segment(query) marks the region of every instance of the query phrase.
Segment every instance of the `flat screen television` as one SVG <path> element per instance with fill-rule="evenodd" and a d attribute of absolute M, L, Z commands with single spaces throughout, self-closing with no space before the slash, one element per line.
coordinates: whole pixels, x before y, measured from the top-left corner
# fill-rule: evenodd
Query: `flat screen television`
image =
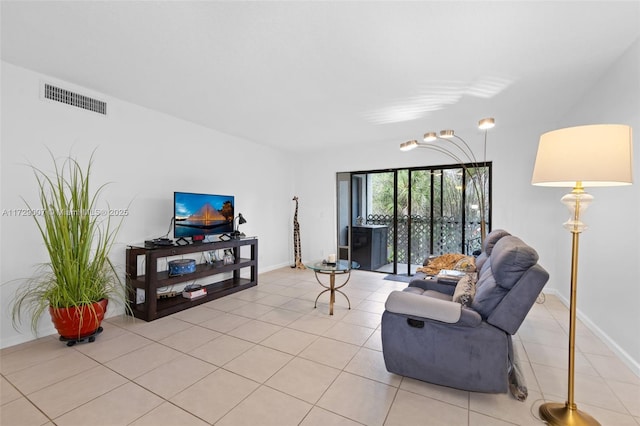
<path fill-rule="evenodd" d="M 208 235 L 228 233 L 233 232 L 234 228 L 234 196 L 210 194 L 204 194 L 184 192 L 174 192 L 174 238 L 192 237 L 195 235 Z"/>

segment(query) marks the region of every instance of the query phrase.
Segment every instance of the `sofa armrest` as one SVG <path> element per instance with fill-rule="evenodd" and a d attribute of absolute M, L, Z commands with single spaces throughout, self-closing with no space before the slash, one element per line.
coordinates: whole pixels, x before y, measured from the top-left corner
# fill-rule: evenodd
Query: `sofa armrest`
<path fill-rule="evenodd" d="M 403 291 L 394 291 L 388 297 L 385 305 L 385 309 L 390 312 L 396 314 L 410 316 L 417 319 L 432 320 L 463 326 L 476 327 L 482 323 L 482 319 L 479 313 L 470 308 L 464 307 L 459 303 Z"/>
<path fill-rule="evenodd" d="M 439 299 L 407 292 L 399 291 L 393 291 L 388 297 L 385 306 L 386 310 L 394 313 L 436 320 L 447 323 L 455 323 L 460 320 L 462 308 L 459 303 Z"/>

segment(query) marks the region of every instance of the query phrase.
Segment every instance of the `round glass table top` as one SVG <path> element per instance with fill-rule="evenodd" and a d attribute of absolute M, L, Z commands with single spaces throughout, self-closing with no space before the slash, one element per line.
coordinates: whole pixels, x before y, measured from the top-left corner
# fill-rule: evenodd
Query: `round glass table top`
<path fill-rule="evenodd" d="M 317 272 L 324 272 L 328 273 L 335 272 L 346 272 L 352 269 L 358 269 L 360 266 L 358 262 L 352 261 L 350 266 L 348 260 L 339 260 L 335 263 L 327 263 L 326 260 L 320 260 L 312 262 L 308 263 L 305 263 L 305 266 Z"/>

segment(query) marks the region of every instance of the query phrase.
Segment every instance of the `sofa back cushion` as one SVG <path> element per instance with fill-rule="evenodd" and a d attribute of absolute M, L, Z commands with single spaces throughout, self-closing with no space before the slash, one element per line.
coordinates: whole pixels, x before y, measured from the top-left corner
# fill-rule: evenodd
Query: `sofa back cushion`
<path fill-rule="evenodd" d="M 505 230 L 501 229 L 497 229 L 490 232 L 486 237 L 482 245 L 482 251 L 486 253 L 490 257 L 492 250 L 495 245 L 502 237 L 512 235 Z"/>
<path fill-rule="evenodd" d="M 514 236 L 506 236 L 496 243 L 491 256 L 491 268 L 498 285 L 507 289 L 511 289 L 527 270 L 537 263 L 539 257 L 536 251 L 518 238 Z"/>
<path fill-rule="evenodd" d="M 484 268 L 476 284 L 476 293 L 471 304 L 471 308 L 478 312 L 484 320 L 490 315 L 493 310 L 500 302 L 509 289 L 498 286 L 492 271 L 492 268 L 488 267 L 489 268 Z"/>
<path fill-rule="evenodd" d="M 482 245 L 482 251 L 476 260 L 476 270 L 480 271 L 487 260 L 491 254 L 492 250 L 495 245 L 502 237 L 510 235 L 510 233 L 501 229 L 497 229 L 490 232 L 485 238 Z"/>
<path fill-rule="evenodd" d="M 534 249 L 525 244 L 522 240 L 514 236 L 506 235 L 499 239 L 493 247 L 487 263 L 480 272 L 476 286 L 476 294 L 470 307 L 475 310 L 485 319 L 489 317 L 505 296 L 519 281 L 525 272 L 537 264 L 538 256 Z"/>

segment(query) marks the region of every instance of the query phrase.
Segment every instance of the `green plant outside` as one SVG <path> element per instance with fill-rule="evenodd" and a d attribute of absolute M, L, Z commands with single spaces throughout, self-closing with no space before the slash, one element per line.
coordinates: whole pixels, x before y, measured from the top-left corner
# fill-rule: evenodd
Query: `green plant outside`
<path fill-rule="evenodd" d="M 40 209 L 34 209 L 25 201 L 29 210 L 40 213 L 32 215 L 40 233 L 49 256 L 49 262 L 41 265 L 37 273 L 18 290 L 12 309 L 12 316 L 14 327 L 22 321 L 21 313 L 29 312 L 33 333 L 37 334 L 38 321 L 50 305 L 54 308 L 77 307 L 91 304 L 105 298 L 119 301 L 127 308 L 125 287 L 109 257 L 110 252 L 121 223 L 113 224 L 109 215 L 103 216 L 97 213 L 97 202 L 106 184 L 100 186 L 92 193 L 90 186 L 90 177 L 93 160 L 93 153 L 85 169 L 75 158 L 67 157 L 61 163 L 51 154 L 55 169 L 51 176 L 31 165 L 38 185 Z"/>

